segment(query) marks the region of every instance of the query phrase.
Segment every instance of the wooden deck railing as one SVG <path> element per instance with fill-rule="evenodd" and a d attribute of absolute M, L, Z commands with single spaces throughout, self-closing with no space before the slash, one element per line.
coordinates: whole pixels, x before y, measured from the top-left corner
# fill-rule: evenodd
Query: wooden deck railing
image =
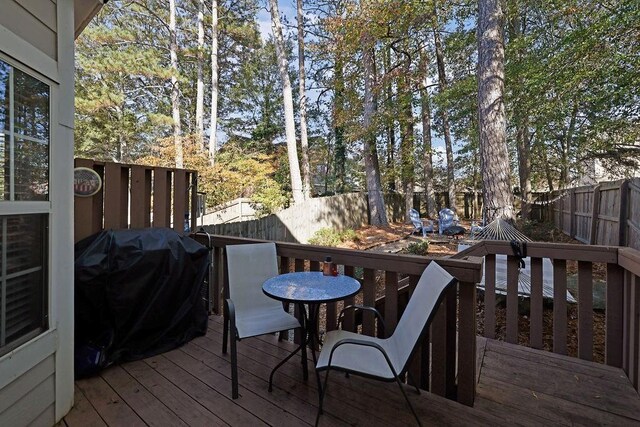
<path fill-rule="evenodd" d="M 171 227 L 181 234 L 185 229 L 185 221 L 188 216 L 190 229 L 196 228 L 197 191 L 197 174 L 195 170 L 178 169 L 95 161 L 87 159 L 75 159 L 75 166 L 93 169 L 102 178 L 103 184 L 101 190 L 92 197 L 74 197 L 74 241 L 76 242 L 103 229 L 119 229 L 153 227 Z"/>
<path fill-rule="evenodd" d="M 574 296 L 577 301 L 577 357 L 586 360 L 592 360 L 594 349 L 593 271 L 594 263 L 606 263 L 605 354 L 605 364 L 624 369 L 636 390 L 639 390 L 640 353 L 640 251 L 622 247 L 543 243 L 527 243 L 527 256 L 531 256 L 531 292 L 529 314 L 529 347 L 543 349 L 543 258 L 552 258 L 554 285 L 552 338 L 552 352 L 567 355 L 568 326 L 566 293 L 567 289 L 567 261 L 576 261 L 578 290 Z M 518 344 L 519 324 L 518 299 L 518 262 L 509 242 L 485 241 L 472 246 L 452 258 L 462 258 L 473 256 L 485 257 L 484 333 L 487 338 L 495 338 L 496 324 L 495 304 L 496 300 L 495 279 L 496 254 L 507 255 L 506 330 L 506 342 Z"/>
<path fill-rule="evenodd" d="M 437 263 L 458 279 L 459 285 L 447 294 L 434 319 L 430 332 L 412 361 L 410 371 L 421 388 L 458 401 L 467 405 L 473 405 L 475 394 L 476 372 L 476 285 L 482 278 L 481 258 L 466 257 L 462 259 L 438 259 Z M 407 282 L 410 289 L 416 285 L 419 277 L 432 259 L 418 256 L 388 254 L 287 243 L 276 242 L 281 272 L 310 270 L 317 271 L 326 256 L 331 256 L 334 262 L 344 267 L 344 273 L 350 276 L 358 276 L 362 283 L 361 294 L 343 303 L 349 304 L 360 298 L 364 304 L 373 306 L 379 294 L 383 294 L 386 300 L 383 315 L 388 328 L 387 335 L 392 333 L 401 314 L 399 302 L 399 281 Z M 222 307 L 222 292 L 225 281 L 225 246 L 238 244 L 258 242 L 258 240 L 221 236 L 207 236 L 199 234 L 194 237 L 212 250 L 212 274 L 210 284 L 213 312 L 220 314 Z M 361 328 L 357 326 L 355 316 L 347 317 L 343 325 L 346 329 L 373 336 L 377 333 L 375 320 L 372 313 L 363 313 Z M 342 303 L 326 304 L 324 321 L 319 328 L 328 331 L 337 328 L 337 315 Z M 252 260 L 247 260 L 248 269 Z"/>

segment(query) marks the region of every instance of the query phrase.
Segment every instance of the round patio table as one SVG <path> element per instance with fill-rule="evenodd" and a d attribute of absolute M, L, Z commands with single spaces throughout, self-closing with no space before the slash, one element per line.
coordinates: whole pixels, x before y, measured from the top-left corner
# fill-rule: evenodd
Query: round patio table
<path fill-rule="evenodd" d="M 272 391 L 272 381 L 274 373 L 285 363 L 299 351 L 306 352 L 307 345 L 311 346 L 314 363 L 317 363 L 315 349 L 317 341 L 317 328 L 319 308 L 319 304 L 338 301 L 351 297 L 358 293 L 361 287 L 360 283 L 352 277 L 343 275 L 331 276 L 326 276 L 321 272 L 294 272 L 276 276 L 265 281 L 262 287 L 264 294 L 272 298 L 283 302 L 296 304 L 303 316 L 303 341 L 299 347 L 276 366 L 271 373 L 269 383 L 269 391 Z M 308 378 L 307 362 L 304 356 L 303 369 L 304 380 Z M 316 371 L 316 376 L 318 383 L 318 390 L 322 389 L 319 375 Z M 305 304 L 309 304 L 309 312 L 305 309 Z"/>

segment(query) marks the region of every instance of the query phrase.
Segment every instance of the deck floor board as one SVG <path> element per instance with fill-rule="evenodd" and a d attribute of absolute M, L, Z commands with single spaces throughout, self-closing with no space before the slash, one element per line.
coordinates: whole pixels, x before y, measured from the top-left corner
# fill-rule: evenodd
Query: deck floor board
<path fill-rule="evenodd" d="M 300 357 L 294 357 L 275 374 L 273 392 L 268 392 L 268 379 L 271 368 L 296 347 L 271 335 L 248 339 L 238 342 L 240 399 L 231 400 L 230 356 L 222 353 L 222 323 L 219 317 L 211 316 L 207 335 L 195 339 L 181 348 L 153 357 L 108 368 L 97 377 L 76 381 L 76 405 L 63 421 L 68 425 L 97 425 L 120 426 L 142 425 L 235 426 L 308 426 L 314 424 L 318 403 L 317 385 L 309 351 L 309 381 L 303 381 Z M 640 425 L 640 399 L 622 370 L 536 350 L 479 338 L 477 363 L 478 379 L 476 402 L 473 409 L 423 391 L 419 396 L 408 387 L 407 392 L 424 425 L 591 425 L 595 424 Z M 395 383 L 385 383 L 332 372 L 325 402 L 325 412 L 320 421 L 320 426 L 364 425 L 368 426 L 412 425 L 414 421 Z"/>

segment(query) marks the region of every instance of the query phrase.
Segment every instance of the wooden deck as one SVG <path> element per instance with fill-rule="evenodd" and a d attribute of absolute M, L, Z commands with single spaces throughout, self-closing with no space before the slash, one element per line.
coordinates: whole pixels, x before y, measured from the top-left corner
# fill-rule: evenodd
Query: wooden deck
<path fill-rule="evenodd" d="M 238 345 L 239 361 L 240 399 L 230 400 L 231 389 L 229 356 L 221 353 L 222 326 L 220 317 L 214 316 L 210 318 L 208 334 L 165 354 L 109 368 L 98 377 L 76 381 L 76 405 L 61 424 L 71 426 L 135 426 L 140 425 L 197 426 L 314 425 L 318 398 L 314 379 L 303 383 L 299 359 L 295 357 L 276 374 L 274 391 L 270 394 L 267 389 L 269 370 L 291 350 L 292 344 L 268 336 L 244 340 Z M 409 395 L 425 425 L 592 425 L 596 424 L 640 425 L 640 398 L 622 370 L 559 355 L 479 338 L 478 345 L 478 381 L 476 402 L 473 408 L 424 392 L 419 396 L 409 390 Z M 329 384 L 328 395 L 320 425 L 363 425 L 372 426 L 411 425 L 415 423 L 395 385 L 335 374 Z"/>

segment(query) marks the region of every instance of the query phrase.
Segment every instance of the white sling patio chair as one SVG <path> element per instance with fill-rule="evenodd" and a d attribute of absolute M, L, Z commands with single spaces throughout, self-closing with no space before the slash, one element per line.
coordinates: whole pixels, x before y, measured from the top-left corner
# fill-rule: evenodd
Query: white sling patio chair
<path fill-rule="evenodd" d="M 384 339 L 362 335 L 347 331 L 339 330 L 331 331 L 327 335 L 317 362 L 316 371 L 327 370 L 320 397 L 320 403 L 316 420 L 316 426 L 320 417 L 328 383 L 329 373 L 331 369 L 385 381 L 396 381 L 411 411 L 420 425 L 420 421 L 405 391 L 400 379 L 407 371 L 411 357 L 426 334 L 437 309 L 444 297 L 446 289 L 458 282 L 453 277 L 435 262 L 431 262 L 423 273 L 395 330 L 391 337 Z"/>
<path fill-rule="evenodd" d="M 284 310 L 282 303 L 266 296 L 262 290 L 262 284 L 268 279 L 278 275 L 276 248 L 275 243 L 261 243 L 257 244 L 226 245 L 228 274 L 228 289 L 225 289 L 225 299 L 223 345 L 222 353 L 226 354 L 229 331 L 231 332 L 232 397 L 235 400 L 238 396 L 238 384 L 236 340 L 298 328 L 302 328 L 300 322 Z M 306 351 L 302 345 L 303 365 L 306 361 Z"/>

